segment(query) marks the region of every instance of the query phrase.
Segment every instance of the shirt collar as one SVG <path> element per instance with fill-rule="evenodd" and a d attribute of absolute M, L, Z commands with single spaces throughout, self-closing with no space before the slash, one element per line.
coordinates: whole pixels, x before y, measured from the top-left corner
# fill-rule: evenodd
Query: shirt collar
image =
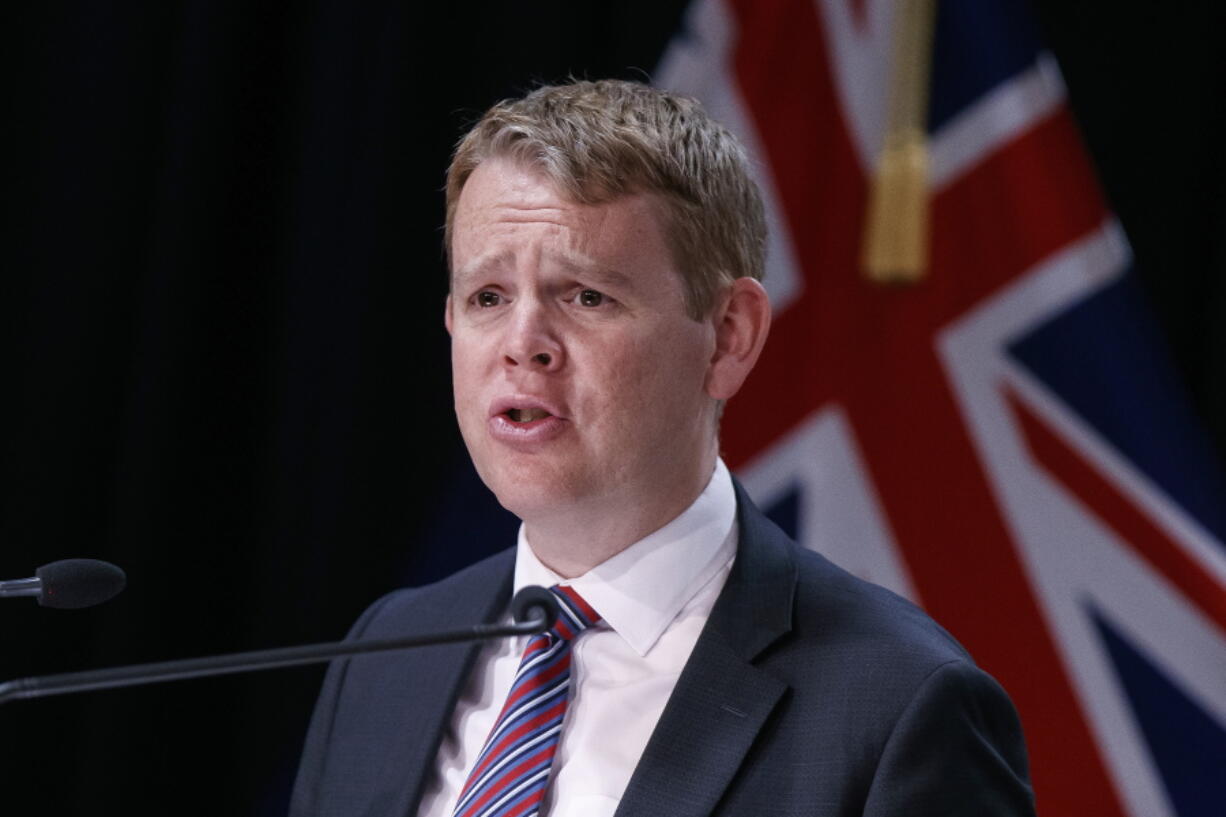
<path fill-rule="evenodd" d="M 519 530 L 514 585 L 516 591 L 527 585 L 570 584 L 639 655 L 644 657 L 686 604 L 732 559 L 736 548 L 736 499 L 730 475 L 723 461 L 718 458 L 711 478 L 702 493 L 683 513 L 661 528 L 575 579 L 564 580 L 539 561 L 529 546 L 522 523 Z"/>

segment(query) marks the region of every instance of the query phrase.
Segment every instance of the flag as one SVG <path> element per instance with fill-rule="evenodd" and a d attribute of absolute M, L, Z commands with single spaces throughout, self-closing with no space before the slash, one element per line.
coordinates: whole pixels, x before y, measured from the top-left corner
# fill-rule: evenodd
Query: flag
<path fill-rule="evenodd" d="M 1226 798 L 1226 495 L 1217 464 L 1182 395 L 1137 287 L 1127 242 L 1097 185 L 1070 112 L 1061 75 L 1023 0 L 943 0 L 925 22 L 920 0 L 697 0 L 654 75 L 657 83 L 698 97 L 742 138 L 753 155 L 772 228 L 766 284 L 774 306 L 774 326 L 761 362 L 721 423 L 725 456 L 758 502 L 798 540 L 854 572 L 915 600 L 956 635 L 1009 692 L 1023 718 L 1039 812 L 1047 815 L 1221 816 Z M 905 283 L 884 284 L 865 271 L 873 185 L 909 100 L 921 126 L 923 198 L 910 223 L 922 229 L 922 264 Z M 889 237 L 904 219 L 885 223 Z"/>

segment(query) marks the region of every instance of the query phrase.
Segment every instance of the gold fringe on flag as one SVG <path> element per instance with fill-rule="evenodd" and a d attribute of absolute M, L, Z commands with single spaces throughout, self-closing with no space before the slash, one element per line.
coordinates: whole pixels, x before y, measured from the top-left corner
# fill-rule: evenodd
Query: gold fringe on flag
<path fill-rule="evenodd" d="M 928 163 L 926 124 L 936 0 L 899 0 L 894 29 L 893 60 L 886 137 L 871 183 L 862 255 L 863 270 L 869 279 L 882 284 L 913 283 L 923 278 L 927 267 L 929 222 Z"/>

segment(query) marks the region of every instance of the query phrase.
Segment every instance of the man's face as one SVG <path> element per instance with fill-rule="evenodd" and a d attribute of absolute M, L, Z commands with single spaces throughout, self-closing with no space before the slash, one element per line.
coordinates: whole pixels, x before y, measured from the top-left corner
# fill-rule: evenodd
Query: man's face
<path fill-rule="evenodd" d="M 706 393 L 706 378 L 716 343 L 713 324 L 686 316 L 682 281 L 666 244 L 660 201 L 641 193 L 598 205 L 577 204 L 562 196 L 542 174 L 508 160 L 492 159 L 481 164 L 465 183 L 454 218 L 452 289 L 445 316 L 452 343 L 455 406 L 462 434 L 480 475 L 504 506 L 532 525 L 533 520 L 590 519 L 609 514 L 661 511 L 660 525 L 684 507 L 704 485 L 714 458 L 715 400 Z"/>

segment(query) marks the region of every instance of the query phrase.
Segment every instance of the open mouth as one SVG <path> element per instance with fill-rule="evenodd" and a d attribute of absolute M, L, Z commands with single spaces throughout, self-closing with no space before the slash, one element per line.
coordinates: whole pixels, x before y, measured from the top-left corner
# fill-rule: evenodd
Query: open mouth
<path fill-rule="evenodd" d="M 522 424 L 530 423 L 537 420 L 543 419 L 552 415 L 543 409 L 539 408 L 531 408 L 525 409 L 514 408 L 506 410 L 505 414 L 512 422 Z"/>

